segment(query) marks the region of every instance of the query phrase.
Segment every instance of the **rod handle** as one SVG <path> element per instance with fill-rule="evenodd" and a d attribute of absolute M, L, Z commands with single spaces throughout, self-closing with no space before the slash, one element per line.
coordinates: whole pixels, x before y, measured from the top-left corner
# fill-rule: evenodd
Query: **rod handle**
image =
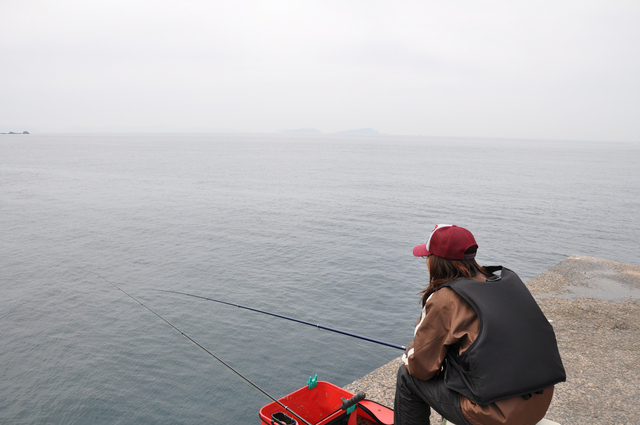
<path fill-rule="evenodd" d="M 366 395 L 364 392 L 359 392 L 352 397 L 353 398 L 348 399 L 342 398 L 342 403 L 340 407 L 341 410 L 346 410 L 357 403 L 365 399 Z"/>

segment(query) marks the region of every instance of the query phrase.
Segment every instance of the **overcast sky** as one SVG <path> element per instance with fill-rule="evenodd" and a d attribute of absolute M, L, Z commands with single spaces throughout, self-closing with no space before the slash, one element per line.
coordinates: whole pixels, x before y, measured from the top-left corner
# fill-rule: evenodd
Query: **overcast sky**
<path fill-rule="evenodd" d="M 156 129 L 198 131 L 276 132 L 285 129 L 314 128 L 326 133 L 351 129 L 372 128 L 382 133 L 407 135 L 640 141 L 640 1 L 590 0 L 568 1 L 363 1 L 125 0 L 121 1 L 69 0 L 0 0 L 0 130 L 5 131 L 133 130 Z"/>

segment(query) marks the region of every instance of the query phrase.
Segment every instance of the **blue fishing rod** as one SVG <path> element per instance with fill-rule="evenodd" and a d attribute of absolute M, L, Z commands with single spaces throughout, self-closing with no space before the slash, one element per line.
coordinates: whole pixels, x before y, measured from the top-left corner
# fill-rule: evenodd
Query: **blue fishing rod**
<path fill-rule="evenodd" d="M 101 279 L 118 290 L 153 314 L 194 344 L 230 370 L 263 394 L 273 401 L 308 425 L 312 425 L 312 424 L 261 388 L 213 353 L 199 343 L 159 314 L 125 291 L 118 286 L 96 273 L 94 273 Z M 348 400 L 344 400 L 342 407 L 347 408 L 361 400 L 365 397 L 364 394 L 360 395 L 360 393 Z M 280 424 L 286 425 L 285 422 L 277 421 Z"/>
<path fill-rule="evenodd" d="M 214 302 L 228 305 L 256 312 L 288 320 L 322 329 L 375 343 L 405 351 L 407 347 L 360 335 L 334 328 L 325 326 L 286 316 L 237 304 L 202 296 L 177 291 L 156 289 L 158 291 L 182 295 L 201 299 Z"/>

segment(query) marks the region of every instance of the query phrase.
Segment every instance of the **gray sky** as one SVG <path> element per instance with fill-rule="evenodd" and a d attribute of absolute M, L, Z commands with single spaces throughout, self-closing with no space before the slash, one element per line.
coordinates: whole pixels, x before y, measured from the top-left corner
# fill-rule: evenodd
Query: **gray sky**
<path fill-rule="evenodd" d="M 330 1 L 102 0 L 0 0 L 0 130 L 5 131 L 37 130 L 42 131 L 145 129 L 274 132 L 285 129 L 312 128 L 325 132 L 371 127 L 382 133 L 410 135 L 640 141 L 640 1 L 590 0 L 568 1 Z"/>

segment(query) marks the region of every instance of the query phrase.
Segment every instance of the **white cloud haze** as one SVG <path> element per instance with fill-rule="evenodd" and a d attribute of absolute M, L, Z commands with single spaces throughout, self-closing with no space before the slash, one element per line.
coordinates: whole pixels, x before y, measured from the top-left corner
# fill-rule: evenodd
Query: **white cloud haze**
<path fill-rule="evenodd" d="M 166 130 L 272 132 L 283 129 L 314 128 L 326 132 L 369 127 L 384 133 L 410 135 L 640 141 L 640 1 L 395 1 L 240 1 L 228 2 L 187 0 L 93 1 L 65 0 L 49 1 L 6 1 L 0 2 L 0 126 L 3 131 L 41 130 L 48 131 L 160 128 Z"/>

